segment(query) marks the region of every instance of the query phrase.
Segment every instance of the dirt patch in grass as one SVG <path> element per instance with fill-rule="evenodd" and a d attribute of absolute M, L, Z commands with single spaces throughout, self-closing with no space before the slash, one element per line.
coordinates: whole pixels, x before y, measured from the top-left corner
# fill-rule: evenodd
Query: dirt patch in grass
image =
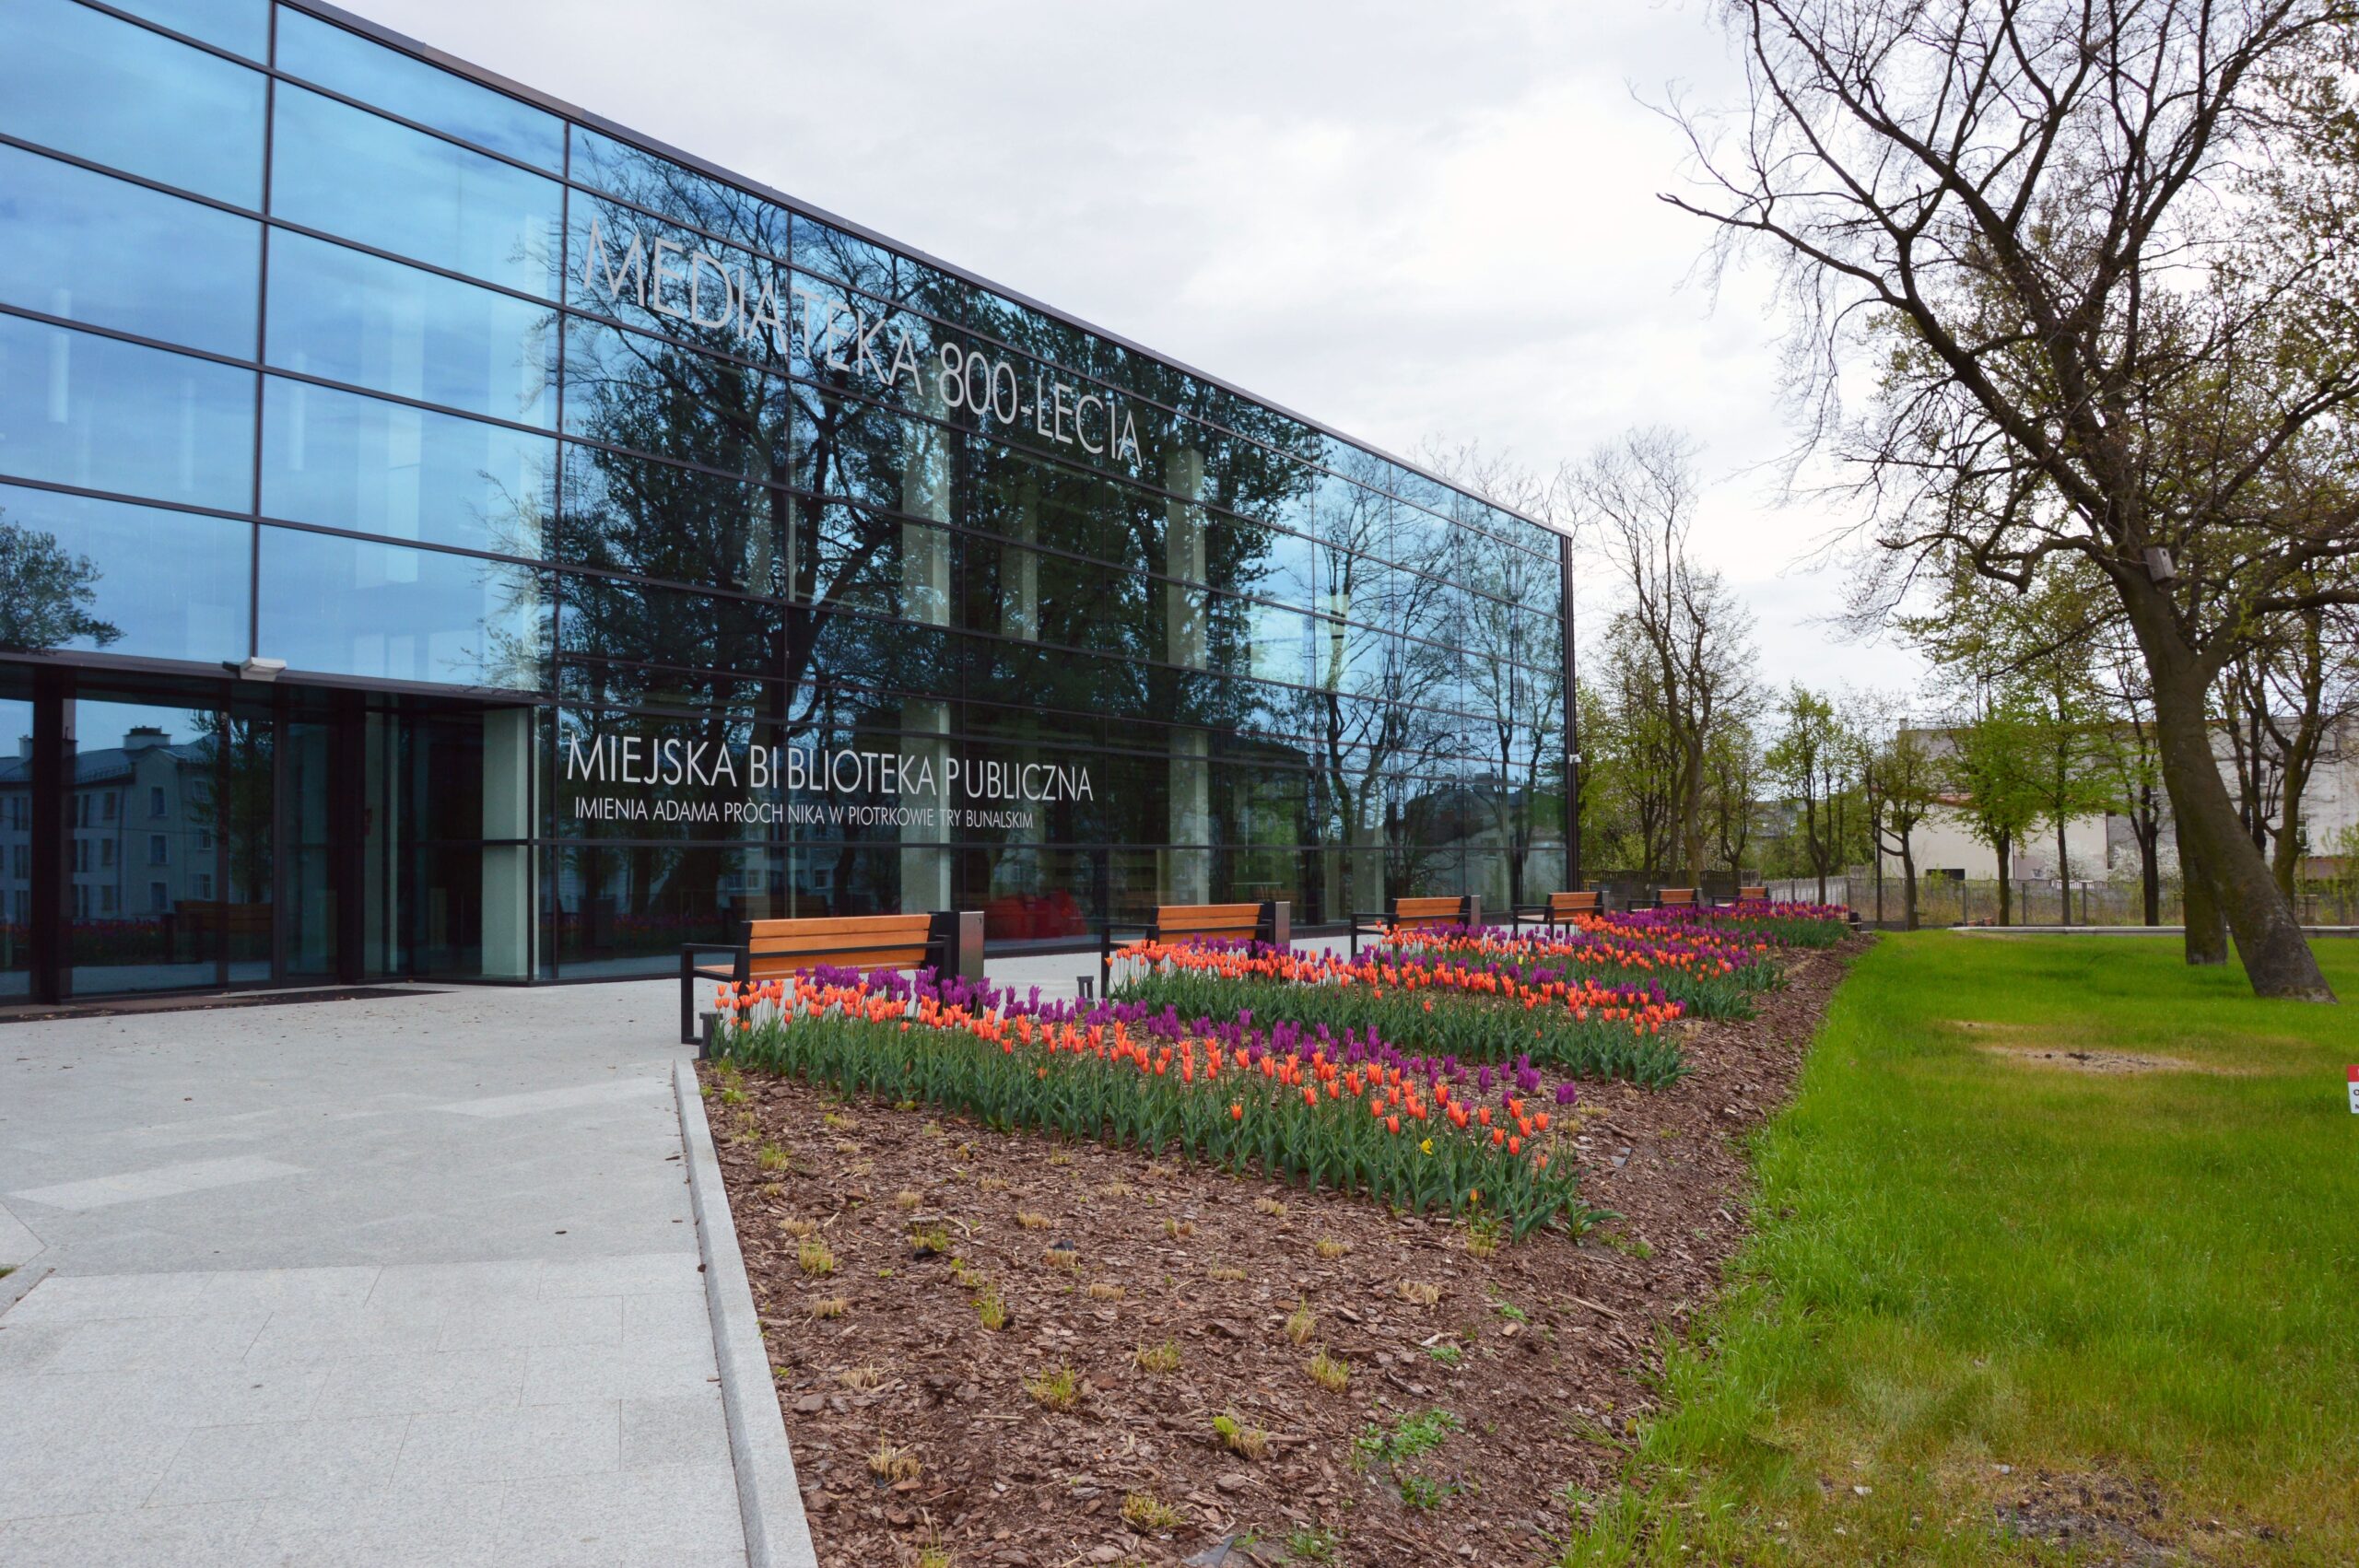
<path fill-rule="evenodd" d="M 2006 1534 L 2039 1542 L 2057 1550 L 2107 1562 L 2147 1564 L 2181 1563 L 2196 1561 L 2188 1551 L 2158 1541 L 2147 1532 L 2163 1529 L 2164 1496 L 2159 1486 L 2095 1475 L 2053 1475 L 2042 1473 L 2028 1477 L 1994 1508 L 1997 1522 Z"/>
<path fill-rule="evenodd" d="M 2177 1059 L 2104 1050 L 2075 1050 L 2014 1047 L 1988 1046 L 1981 1047 L 1989 1054 L 2029 1066 L 2102 1075 L 2115 1075 L 2168 1071 L 2233 1075 L 2236 1070 Z"/>
<path fill-rule="evenodd" d="M 1567 1521 L 1560 1491 L 1605 1485 L 1622 1459 L 1615 1439 L 1647 1405 L 1658 1328 L 1680 1328 L 1706 1305 L 1743 1228 L 1745 1171 L 1736 1140 L 1780 1105 L 1830 992 L 1861 941 L 1800 957 L 1754 1019 L 1684 1025 L 1689 1075 L 1666 1092 L 1585 1082 L 1577 1140 L 1590 1199 L 1624 1217 L 1581 1244 L 1548 1235 L 1480 1255 L 1447 1219 L 1396 1218 L 1376 1204 L 1029 1133 L 995 1134 L 959 1117 L 838 1098 L 796 1082 L 747 1074 L 738 1100 L 714 1093 L 708 1103 L 821 1562 L 838 1568 L 914 1562 L 930 1544 L 958 1568 L 1200 1561 L 1225 1562 L 1519 1564 L 1543 1558 Z"/>
<path fill-rule="evenodd" d="M 2083 1049 L 2032 1044 L 1999 1043 L 2039 1032 L 2032 1025 L 1953 1019 L 1952 1025 L 1976 1038 L 1977 1047 L 1986 1054 L 2026 1066 L 2100 1075 L 2119 1075 L 2155 1072 L 2189 1072 L 2227 1076 L 2248 1075 L 2252 1070 L 2234 1065 L 2201 1062 L 2175 1057 L 2103 1049 Z"/>

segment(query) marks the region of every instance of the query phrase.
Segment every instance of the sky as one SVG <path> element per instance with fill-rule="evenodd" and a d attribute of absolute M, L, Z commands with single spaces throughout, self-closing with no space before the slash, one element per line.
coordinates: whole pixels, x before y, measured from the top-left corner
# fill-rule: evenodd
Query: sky
<path fill-rule="evenodd" d="M 1670 425 L 1698 443 L 1706 487 L 1694 540 L 1752 606 L 1763 679 L 1825 686 L 1903 686 L 1916 667 L 1905 649 L 1841 642 L 1821 620 L 1840 603 L 1841 569 L 1811 564 L 1840 515 L 1778 495 L 1774 462 L 1793 440 L 1776 371 L 1780 323 L 1764 265 L 1713 281 L 1701 266 L 1712 230 L 1658 199 L 1693 187 L 1680 133 L 1657 111 L 1674 93 L 1708 105 L 1738 102 L 1738 76 L 1708 0 L 1517 0 L 1133 3 L 745 0 L 344 0 L 370 19 L 863 224 L 1395 453 L 1475 441 L 1544 474 L 1636 425 Z M 1592 626 L 1605 600 L 1582 594 Z"/>

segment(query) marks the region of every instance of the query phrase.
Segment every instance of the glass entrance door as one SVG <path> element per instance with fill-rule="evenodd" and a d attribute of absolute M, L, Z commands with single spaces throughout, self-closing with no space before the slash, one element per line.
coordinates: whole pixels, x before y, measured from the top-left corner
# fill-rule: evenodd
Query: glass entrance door
<path fill-rule="evenodd" d="M 64 831 L 68 984 L 72 995 L 202 988 L 226 984 L 229 951 L 267 942 L 271 911 L 241 877 L 233 883 L 227 836 L 232 793 L 255 787 L 225 710 L 124 693 L 71 698 Z"/>
<path fill-rule="evenodd" d="M 535 881 L 536 717 L 529 708 L 480 709 L 367 694 L 48 671 L 25 673 L 0 663 L 0 1000 L 57 1000 L 126 993 L 405 977 L 529 979 L 536 973 Z"/>
<path fill-rule="evenodd" d="M 23 1001 L 31 995 L 33 959 L 32 923 L 33 900 L 32 872 L 34 858 L 32 791 L 35 728 L 30 682 L 22 673 L 0 667 L 0 1002 Z"/>

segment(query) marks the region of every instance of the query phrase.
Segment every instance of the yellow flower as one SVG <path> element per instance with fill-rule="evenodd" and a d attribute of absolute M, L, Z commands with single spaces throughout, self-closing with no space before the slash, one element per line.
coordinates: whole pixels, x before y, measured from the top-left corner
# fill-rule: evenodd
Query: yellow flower
<path fill-rule="evenodd" d="M 1421 1141 L 1420 1146 L 1421 1152 L 1425 1154 L 1429 1155 L 1433 1153 L 1433 1142 L 1431 1138 L 1426 1138 Z"/>

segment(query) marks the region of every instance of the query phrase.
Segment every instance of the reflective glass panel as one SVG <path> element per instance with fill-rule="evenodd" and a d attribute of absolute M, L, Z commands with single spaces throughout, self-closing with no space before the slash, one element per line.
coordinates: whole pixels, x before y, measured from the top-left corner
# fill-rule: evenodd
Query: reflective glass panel
<path fill-rule="evenodd" d="M 0 671 L 0 1000 L 19 1000 L 29 995 L 32 928 L 30 837 L 33 717 L 29 680 L 20 672 Z"/>
<path fill-rule="evenodd" d="M 557 270 L 562 193 L 557 182 L 291 85 L 279 91 L 275 110 L 271 198 L 274 216 L 524 292 L 551 297 Z"/>
<path fill-rule="evenodd" d="M 532 688 L 544 681 L 546 622 L 538 574 L 532 568 L 485 559 L 266 526 L 261 528 L 259 647 L 265 656 L 286 659 L 291 669 L 413 682 Z"/>
<path fill-rule="evenodd" d="M 571 316 L 567 322 L 565 423 L 567 434 L 698 464 L 763 483 L 781 478 L 787 473 L 792 392 L 786 383 L 736 362 L 703 355 L 661 339 Z"/>
<path fill-rule="evenodd" d="M 692 344 L 700 348 L 787 369 L 792 283 L 784 265 L 665 221 L 581 193 L 574 199 L 569 252 L 580 263 L 569 267 L 569 304 Z"/>
<path fill-rule="evenodd" d="M 572 126 L 573 147 L 569 171 L 572 181 L 612 193 L 635 205 L 776 258 L 786 258 L 791 240 L 791 218 L 788 210 L 722 181 L 586 127 Z M 597 203 L 610 229 L 622 216 L 621 211 Z"/>
<path fill-rule="evenodd" d="M 787 534 L 789 505 L 785 493 L 706 472 L 628 456 L 600 448 L 568 446 L 562 557 L 567 563 L 783 598 L 797 562 L 781 545 Z"/>
<path fill-rule="evenodd" d="M 264 93 L 263 75 L 67 0 L 11 0 L 0 8 L 0 130 L 139 175 L 252 209 L 260 207 Z"/>
<path fill-rule="evenodd" d="M 0 486 L 0 559 L 7 562 L 6 578 L 23 587 L 0 604 L 0 650 L 66 649 L 210 663 L 243 658 L 247 652 L 252 527 L 246 522 L 16 486 Z"/>
<path fill-rule="evenodd" d="M 533 557 L 542 556 L 552 501 L 553 438 L 272 377 L 265 386 L 262 506 L 264 515 L 404 539 Z"/>
<path fill-rule="evenodd" d="M 0 146 L 0 299 L 45 313 L 239 357 L 253 354 L 261 226 L 245 218 L 12 147 Z"/>
<path fill-rule="evenodd" d="M 75 701 L 72 797 L 67 803 L 68 948 L 72 991 L 77 995 L 191 988 L 217 984 L 226 919 L 222 833 L 224 718 L 216 708 L 167 705 L 143 699 L 102 700 L 85 695 Z"/>
<path fill-rule="evenodd" d="M 562 649 L 569 657 L 609 664 L 609 689 L 622 696 L 631 690 L 628 666 L 649 665 L 688 673 L 687 679 L 698 685 L 740 688 L 745 678 L 776 674 L 781 667 L 780 634 L 788 613 L 767 602 L 659 588 L 618 579 L 569 575 L 563 581 Z"/>
<path fill-rule="evenodd" d="M 497 418 L 546 426 L 550 415 L 550 312 L 542 307 L 307 237 L 278 230 L 271 240 L 266 342 L 271 365 Z"/>
<path fill-rule="evenodd" d="M 0 315 L 0 469 L 14 476 L 240 511 L 250 506 L 253 421 L 252 371 L 12 317 Z"/>
<path fill-rule="evenodd" d="M 552 114 L 299 11 L 280 7 L 276 60 L 280 71 L 551 172 L 562 172 L 564 123 Z"/>
<path fill-rule="evenodd" d="M 115 0 L 116 8 L 146 18 L 171 29 L 261 63 L 268 57 L 269 0 Z"/>

